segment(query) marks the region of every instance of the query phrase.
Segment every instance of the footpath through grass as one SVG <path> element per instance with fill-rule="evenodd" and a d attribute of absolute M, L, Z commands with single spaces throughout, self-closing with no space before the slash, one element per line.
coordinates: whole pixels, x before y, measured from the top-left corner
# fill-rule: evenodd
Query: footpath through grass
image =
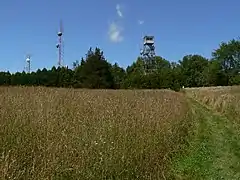
<path fill-rule="evenodd" d="M 198 180 L 202 179 L 206 180 L 211 179 L 225 179 L 230 180 L 240 179 L 240 137 L 236 129 L 234 129 L 230 120 L 220 115 L 215 113 L 208 109 L 204 106 L 193 100 L 190 100 L 192 105 L 192 110 L 194 114 L 196 119 L 195 124 L 195 131 L 192 136 L 189 140 L 189 145 L 185 147 L 186 153 L 185 151 L 184 155 L 180 154 L 175 157 L 173 163 L 173 173 L 176 177 L 176 179 L 198 179 Z"/>

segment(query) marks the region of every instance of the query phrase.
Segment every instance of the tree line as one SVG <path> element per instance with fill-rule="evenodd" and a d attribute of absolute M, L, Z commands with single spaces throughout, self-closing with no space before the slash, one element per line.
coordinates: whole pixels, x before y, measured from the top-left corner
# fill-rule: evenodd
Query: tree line
<path fill-rule="evenodd" d="M 227 42 L 222 42 L 217 49 L 212 52 L 212 57 L 208 59 L 200 55 L 187 55 L 177 62 L 171 62 L 159 56 L 154 58 L 154 70 L 150 73 L 146 73 L 144 67 L 144 60 L 140 57 L 125 69 L 119 66 L 117 63 L 111 65 L 105 58 L 103 52 L 98 48 L 88 50 L 86 57 L 73 63 L 73 68 L 63 67 L 53 67 L 48 70 L 45 68 L 39 69 L 35 72 L 27 73 L 25 71 L 13 73 L 7 72 L 0 72 L 0 85 L 11 86 L 21 85 L 28 86 L 66 87 L 81 88 L 100 89 L 156 89 L 169 88 L 178 91 L 182 86 L 189 87 L 218 86 L 240 85 L 240 40 L 236 39 L 233 39 Z"/>

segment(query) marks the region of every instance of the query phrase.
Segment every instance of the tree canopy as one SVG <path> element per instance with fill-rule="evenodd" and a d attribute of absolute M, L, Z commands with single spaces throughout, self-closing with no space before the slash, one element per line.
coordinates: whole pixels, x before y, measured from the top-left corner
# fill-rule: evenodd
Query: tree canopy
<path fill-rule="evenodd" d="M 234 39 L 227 42 L 222 42 L 217 49 L 212 52 L 212 57 L 209 59 L 197 54 L 193 54 L 185 55 L 182 59 L 177 62 L 171 62 L 159 56 L 155 56 L 154 71 L 148 74 L 144 73 L 144 60 L 140 57 L 125 69 L 121 67 L 116 63 L 112 64 L 105 59 L 103 51 L 99 48 L 94 49 L 90 48 L 87 53 L 85 58 L 73 62 L 73 68 L 63 67 L 53 67 L 48 70 L 44 68 L 31 73 L 21 72 L 12 73 L 8 72 L 0 72 L 0 85 L 15 85 L 36 86 L 59 87 L 87 88 L 94 89 L 118 89 L 122 88 L 127 89 L 154 89 L 169 88 L 175 90 L 179 90 L 182 86 L 189 87 L 216 86 L 240 85 L 240 40 Z"/>

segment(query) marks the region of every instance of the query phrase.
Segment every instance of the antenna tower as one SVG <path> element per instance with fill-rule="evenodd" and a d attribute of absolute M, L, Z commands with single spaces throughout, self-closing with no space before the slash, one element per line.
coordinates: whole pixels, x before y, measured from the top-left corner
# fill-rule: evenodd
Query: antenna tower
<path fill-rule="evenodd" d="M 27 66 L 26 65 L 26 70 L 29 74 L 31 71 L 31 56 L 29 54 L 26 56 L 26 60 Z"/>
<path fill-rule="evenodd" d="M 155 69 L 155 54 L 156 56 L 155 51 L 154 40 L 154 36 L 144 36 L 143 41 L 143 49 L 142 49 L 140 54 L 144 62 L 144 70 L 145 74 L 147 74 L 153 72 Z"/>
<path fill-rule="evenodd" d="M 60 26 L 59 30 L 57 34 L 58 38 L 58 42 L 56 46 L 56 47 L 58 50 L 58 66 L 61 67 L 63 66 L 63 28 L 62 21 L 60 21 Z"/>

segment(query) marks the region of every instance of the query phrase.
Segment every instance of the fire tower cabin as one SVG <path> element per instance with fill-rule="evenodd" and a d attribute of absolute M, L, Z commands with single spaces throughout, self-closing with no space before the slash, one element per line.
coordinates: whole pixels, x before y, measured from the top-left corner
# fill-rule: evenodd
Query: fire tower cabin
<path fill-rule="evenodd" d="M 150 45 L 150 46 L 154 44 L 154 36 L 145 36 L 144 39 L 144 45 Z"/>

